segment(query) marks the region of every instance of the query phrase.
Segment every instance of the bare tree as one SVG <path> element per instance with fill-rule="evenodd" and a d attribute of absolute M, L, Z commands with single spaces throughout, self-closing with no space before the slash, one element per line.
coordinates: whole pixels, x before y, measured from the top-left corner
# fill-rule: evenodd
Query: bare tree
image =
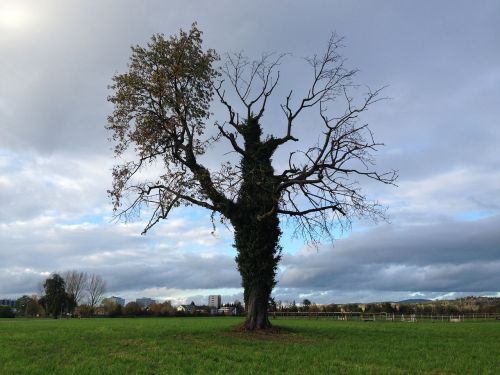
<path fill-rule="evenodd" d="M 66 292 L 74 297 L 77 304 L 80 304 L 84 296 L 85 289 L 87 285 L 88 281 L 88 274 L 80 271 L 70 270 L 63 273 L 63 277 L 65 281 L 66 285 Z"/>
<path fill-rule="evenodd" d="M 44 283 L 42 281 L 38 281 L 36 285 L 36 294 L 38 298 L 40 298 L 44 296 L 45 292 Z"/>
<path fill-rule="evenodd" d="M 268 101 L 278 84 L 280 76 L 278 68 L 286 56 L 269 54 L 253 62 L 238 54 L 229 55 L 219 71 L 212 66 L 219 58 L 213 50 L 202 51 L 201 31 L 194 24 L 190 31 L 167 39 L 161 35 L 154 35 L 147 47 L 133 47 L 128 73 L 115 75 L 111 88 L 115 93 L 108 98 L 115 106 L 107 126 L 116 142 L 115 153 L 121 158 L 131 147 L 138 157 L 114 168 L 111 194 L 118 217 L 128 220 L 145 209 L 149 219 L 143 233 L 168 216 L 171 210 L 181 205 L 205 207 L 233 226 L 237 253 L 236 261 L 242 278 L 247 316 L 245 327 L 250 330 L 269 328 L 268 301 L 275 283 L 276 271 L 282 253 L 279 243 L 281 218 L 289 218 L 295 221 L 297 232 L 313 242 L 332 235 L 335 227 L 349 227 L 353 218 L 363 217 L 378 218 L 384 215 L 384 209 L 361 193 L 360 182 L 364 179 L 393 185 L 397 177 L 394 171 L 380 173 L 375 170 L 371 154 L 382 144 L 375 142 L 367 125 L 358 123 L 360 115 L 380 99 L 380 90 L 369 91 L 357 101 L 351 93 L 357 87 L 351 82 L 357 71 L 347 69 L 340 54 L 341 39 L 333 34 L 324 54 L 306 60 L 312 71 L 310 88 L 297 100 L 291 90 L 280 106 L 285 118 L 282 135 L 264 134 L 264 115 Z M 296 127 L 305 125 L 317 136 L 318 141 L 288 154 L 288 164 L 276 171 L 272 156 L 285 145 L 300 141 L 294 131 Z M 228 150 L 233 152 L 236 160 L 221 163 L 220 170 L 211 170 L 200 162 L 200 158 L 214 142 L 226 141 Z M 215 94 L 229 114 L 226 121 L 212 123 L 218 134 L 214 137 L 204 135 L 210 120 L 210 104 Z M 299 124 L 305 111 L 316 110 L 316 120 L 308 124 Z M 151 178 L 152 170 L 147 167 L 160 164 L 162 168 L 156 177 Z M 234 103 L 225 92 L 231 88 L 238 103 Z"/>
<path fill-rule="evenodd" d="M 95 274 L 91 274 L 88 280 L 87 289 L 89 304 L 92 308 L 96 307 L 101 301 L 106 291 L 106 283 L 101 276 Z"/>

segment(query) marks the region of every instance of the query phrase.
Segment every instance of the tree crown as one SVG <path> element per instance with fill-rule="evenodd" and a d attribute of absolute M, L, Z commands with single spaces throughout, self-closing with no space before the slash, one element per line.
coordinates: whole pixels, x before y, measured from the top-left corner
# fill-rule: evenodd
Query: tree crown
<path fill-rule="evenodd" d="M 394 185 L 397 175 L 394 171 L 380 173 L 374 170 L 372 153 L 382 144 L 375 141 L 367 124 L 359 124 L 360 115 L 380 99 L 380 90 L 368 91 L 362 99 L 356 101 L 349 92 L 355 87 L 352 82 L 357 70 L 347 69 L 340 53 L 342 39 L 332 34 L 324 54 L 306 59 L 312 71 L 310 87 L 300 100 L 293 100 L 295 93 L 291 90 L 281 105 L 284 118 L 283 134 L 262 139 L 262 122 L 268 101 L 280 79 L 278 68 L 286 55 L 267 54 L 253 63 L 240 54 L 229 54 L 219 70 L 213 66 L 220 59 L 215 51 L 202 49 L 201 32 L 194 23 L 190 31 L 168 38 L 160 34 L 154 35 L 146 47 L 133 46 L 128 73 L 115 75 L 111 88 L 114 92 L 108 99 L 116 106 L 107 126 L 116 142 L 115 152 L 118 157 L 129 156 L 130 147 L 137 157 L 114 167 L 113 173 L 114 182 L 110 193 L 119 217 L 129 219 L 146 207 L 150 209 L 150 219 L 143 233 L 168 216 L 172 209 L 181 205 L 197 205 L 211 210 L 232 221 L 243 208 L 258 221 L 275 214 L 295 220 L 297 231 L 312 240 L 331 234 L 334 224 L 349 225 L 351 218 L 365 216 L 376 218 L 385 216 L 383 208 L 362 194 L 358 180 L 363 178 Z M 271 159 L 276 150 L 287 143 L 299 141 L 293 131 L 302 113 L 316 109 L 319 140 L 308 148 L 290 152 L 287 167 L 275 172 Z M 221 163 L 220 170 L 213 170 L 202 164 L 199 157 L 210 143 L 224 141 L 237 157 L 236 162 Z M 205 133 L 214 94 L 227 111 L 228 117 L 223 123 L 215 122 L 216 135 L 208 138 Z M 256 200 L 255 190 L 270 198 L 264 204 L 254 203 L 254 210 L 248 210 L 248 203 Z M 232 90 L 244 111 L 239 114 L 226 93 L 227 86 Z M 154 178 L 144 170 L 161 163 L 161 171 Z M 340 112 L 333 112 L 339 102 L 346 105 Z M 123 202 L 124 196 L 133 197 L 133 201 Z"/>

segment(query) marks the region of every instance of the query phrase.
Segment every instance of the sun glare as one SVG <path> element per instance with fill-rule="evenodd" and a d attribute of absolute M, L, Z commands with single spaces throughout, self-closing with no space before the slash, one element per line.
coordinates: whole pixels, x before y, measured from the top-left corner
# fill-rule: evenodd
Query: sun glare
<path fill-rule="evenodd" d="M 7 5 L 0 5 L 0 28 L 9 29 L 22 29 L 28 26 L 32 23 L 32 15 L 28 8 L 20 5 L 12 4 Z"/>

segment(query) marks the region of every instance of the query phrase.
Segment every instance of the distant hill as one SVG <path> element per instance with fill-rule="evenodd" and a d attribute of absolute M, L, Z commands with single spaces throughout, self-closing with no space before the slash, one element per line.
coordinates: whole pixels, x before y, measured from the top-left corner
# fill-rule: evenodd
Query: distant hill
<path fill-rule="evenodd" d="M 398 301 L 398 303 L 418 303 L 431 302 L 431 300 L 427 299 L 405 299 L 407 300 Z"/>

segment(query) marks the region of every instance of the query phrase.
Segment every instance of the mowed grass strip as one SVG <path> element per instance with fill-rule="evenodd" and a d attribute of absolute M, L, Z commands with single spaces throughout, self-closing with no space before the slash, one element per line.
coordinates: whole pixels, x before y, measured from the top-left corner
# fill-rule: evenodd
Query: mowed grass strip
<path fill-rule="evenodd" d="M 500 374 L 500 322 L 432 323 L 370 322 L 319 320 L 273 320 L 274 324 L 283 328 L 281 334 L 275 335 L 242 333 L 234 329 L 243 319 L 223 317 L 219 318 L 139 318 L 133 319 L 31 320 L 16 319 L 0 321 L 0 374 L 175 374 L 180 373 L 203 374 L 391 374 Z"/>

